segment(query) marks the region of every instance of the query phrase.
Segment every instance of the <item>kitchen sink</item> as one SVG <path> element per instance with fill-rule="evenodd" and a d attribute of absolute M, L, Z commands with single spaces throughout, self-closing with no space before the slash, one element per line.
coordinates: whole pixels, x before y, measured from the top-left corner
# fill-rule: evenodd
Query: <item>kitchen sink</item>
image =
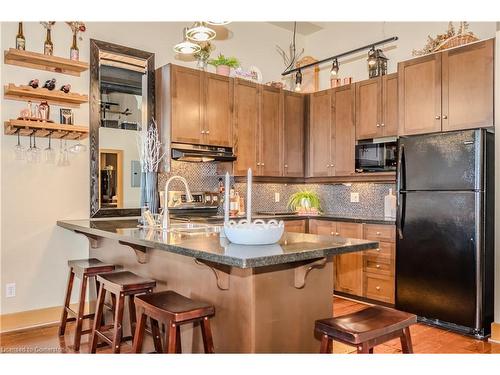
<path fill-rule="evenodd" d="M 220 226 L 189 222 L 184 222 L 182 223 L 172 223 L 167 230 L 169 232 L 175 232 L 187 234 L 208 233 L 215 233 L 220 232 Z"/>

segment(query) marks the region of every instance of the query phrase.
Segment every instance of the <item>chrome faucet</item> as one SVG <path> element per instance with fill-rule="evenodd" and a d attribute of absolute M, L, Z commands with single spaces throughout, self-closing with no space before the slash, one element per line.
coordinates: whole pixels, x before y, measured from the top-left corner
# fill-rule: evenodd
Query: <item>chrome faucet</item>
<path fill-rule="evenodd" d="M 190 191 L 189 187 L 185 178 L 180 176 L 171 176 L 167 181 L 165 185 L 164 200 L 164 208 L 163 212 L 162 227 L 164 231 L 170 227 L 170 220 L 168 206 L 168 197 L 169 187 L 170 183 L 174 180 L 179 180 L 184 184 L 186 195 L 186 202 L 193 202 L 193 198 Z"/>

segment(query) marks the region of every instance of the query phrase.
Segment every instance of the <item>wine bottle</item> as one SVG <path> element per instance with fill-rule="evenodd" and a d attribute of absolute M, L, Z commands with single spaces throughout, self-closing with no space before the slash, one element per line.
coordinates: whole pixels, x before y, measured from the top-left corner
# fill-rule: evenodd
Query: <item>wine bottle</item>
<path fill-rule="evenodd" d="M 45 39 L 44 48 L 44 54 L 47 55 L 53 55 L 53 48 L 54 48 L 53 44 L 51 40 L 51 29 L 49 28 L 47 28 L 46 41 Z"/>
<path fill-rule="evenodd" d="M 70 51 L 70 59 L 76 61 L 80 60 L 79 59 L 79 49 L 77 45 L 77 35 L 75 32 L 73 35 L 73 42 Z"/>
<path fill-rule="evenodd" d="M 25 50 L 25 38 L 23 34 L 23 23 L 19 21 L 18 32 L 16 36 L 16 49 L 21 50 Z"/>

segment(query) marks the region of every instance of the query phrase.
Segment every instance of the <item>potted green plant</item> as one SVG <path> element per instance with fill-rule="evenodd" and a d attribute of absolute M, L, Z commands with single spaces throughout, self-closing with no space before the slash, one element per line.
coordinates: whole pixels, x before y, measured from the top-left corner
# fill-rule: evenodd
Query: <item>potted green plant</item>
<path fill-rule="evenodd" d="M 302 190 L 292 194 L 288 202 L 288 206 L 291 210 L 299 212 L 310 213 L 319 213 L 321 210 L 321 206 L 319 197 L 317 193 L 313 191 L 307 190 Z"/>
<path fill-rule="evenodd" d="M 215 66 L 217 75 L 218 74 L 225 75 L 225 76 L 229 76 L 231 67 L 232 68 L 236 68 L 240 66 L 240 64 L 239 60 L 234 57 L 228 57 L 226 58 L 223 54 L 219 54 L 219 55 L 216 59 L 212 59 L 208 61 L 208 64 Z"/>

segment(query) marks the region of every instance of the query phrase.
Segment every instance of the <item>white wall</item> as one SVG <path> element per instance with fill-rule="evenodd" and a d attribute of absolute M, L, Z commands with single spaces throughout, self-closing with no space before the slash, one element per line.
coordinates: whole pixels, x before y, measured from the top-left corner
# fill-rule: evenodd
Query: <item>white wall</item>
<path fill-rule="evenodd" d="M 88 245 L 85 238 L 59 228 L 55 224 L 58 219 L 89 218 L 89 171 L 88 152 L 71 158 L 71 166 L 64 168 L 43 165 L 30 165 L 12 160 L 11 152 L 16 142 L 16 136 L 3 136 L 1 142 L 1 166 L 3 177 L 1 188 L 1 228 L 3 235 L 1 239 L 1 314 L 62 305 L 67 274 L 67 259 L 83 258 L 88 256 Z M 177 61 L 171 48 L 181 40 L 181 30 L 187 23 L 135 23 L 88 23 L 83 42 L 79 42 L 81 61 L 89 61 L 89 38 L 111 42 L 155 53 L 156 67 L 172 62 L 194 67 L 196 63 Z M 214 55 L 220 52 L 240 58 L 244 67 L 254 65 L 260 68 L 266 81 L 280 79 L 280 74 L 284 66 L 280 56 L 275 51 L 275 43 L 285 47 L 290 43 L 291 32 L 266 23 L 234 23 L 227 26 L 231 33 L 227 41 L 215 41 L 216 48 Z M 80 78 L 2 64 L 1 73 L 2 89 L 6 83 L 27 84 L 30 79 L 37 78 L 42 82 L 54 76 L 57 80 L 58 88 L 65 83 L 71 83 L 73 92 L 88 93 L 89 73 L 85 71 Z M 71 43 L 70 27 L 59 21 L 53 30 L 54 54 L 58 56 L 68 56 Z M 24 23 L 27 49 L 38 52 L 43 51 L 44 29 L 39 23 Z M 3 99 L 2 90 L 1 109 L 1 121 L 16 117 L 26 103 Z M 13 47 L 18 23 L 1 23 L 1 50 Z M 83 105 L 75 111 L 75 124 L 88 125 L 88 105 Z M 16 298 L 4 298 L 5 285 L 13 281 L 18 285 Z M 41 140 L 37 145 L 46 147 L 46 140 Z M 29 140 L 25 138 L 21 140 L 25 146 Z M 53 114 L 60 109 L 53 106 Z"/>
<path fill-rule="evenodd" d="M 384 52 L 389 59 L 388 64 L 388 73 L 397 72 L 397 62 L 412 58 L 412 49 L 423 49 L 429 35 L 433 36 L 444 33 L 447 29 L 447 22 L 336 22 L 334 23 L 324 23 L 325 28 L 307 37 L 305 41 L 305 54 L 310 55 L 319 60 L 374 42 L 395 36 L 399 38 L 396 42 L 384 46 Z M 368 79 L 367 62 L 367 51 L 340 60 L 339 77 L 353 77 L 353 82 Z M 470 29 L 481 39 L 494 37 L 496 28 L 494 22 L 470 22 Z M 326 89 L 330 87 L 329 77 L 331 64 L 327 63 L 320 66 L 320 89 Z M 455 28 L 459 24 L 455 22 Z"/>

